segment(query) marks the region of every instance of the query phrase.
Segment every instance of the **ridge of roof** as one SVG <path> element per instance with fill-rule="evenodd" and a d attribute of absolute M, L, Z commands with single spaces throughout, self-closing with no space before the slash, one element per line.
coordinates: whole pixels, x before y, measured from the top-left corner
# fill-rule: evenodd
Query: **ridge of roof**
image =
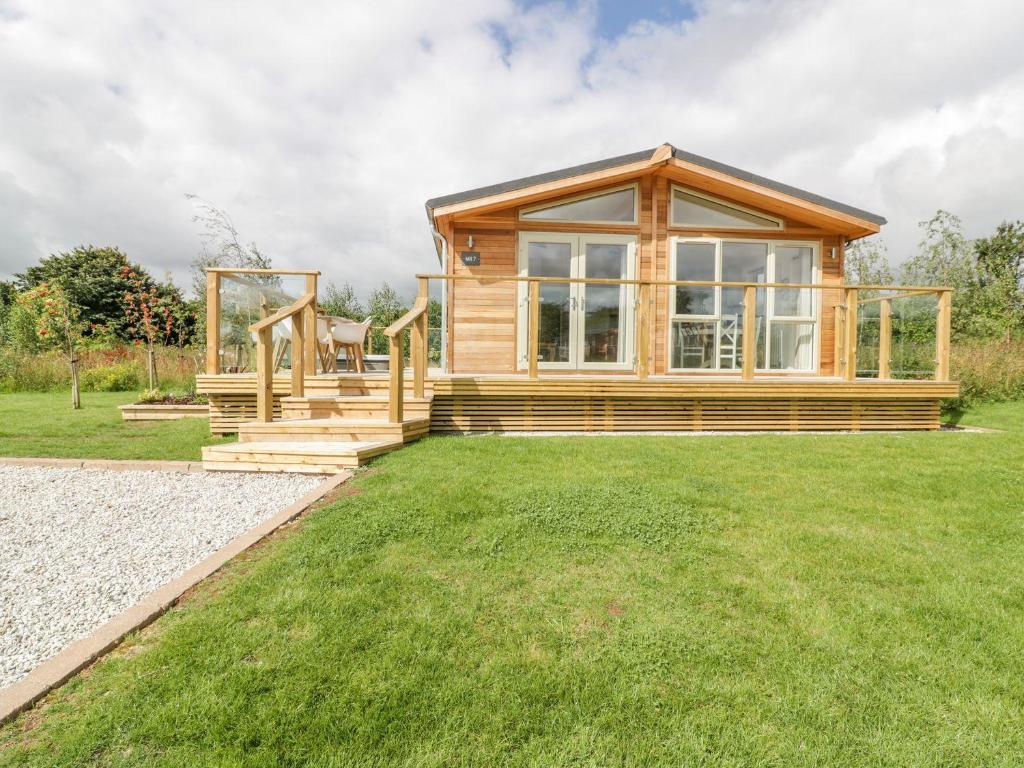
<path fill-rule="evenodd" d="M 888 223 L 885 217 L 757 174 L 679 149 L 667 142 L 658 147 L 533 175 L 437 197 L 427 200 L 425 205 L 428 217 L 432 219 L 432 211 L 437 208 L 522 189 L 539 184 L 560 180 L 651 159 L 664 146 L 670 147 L 672 157 L 704 168 L 722 173 L 818 205 L 880 225 Z"/>

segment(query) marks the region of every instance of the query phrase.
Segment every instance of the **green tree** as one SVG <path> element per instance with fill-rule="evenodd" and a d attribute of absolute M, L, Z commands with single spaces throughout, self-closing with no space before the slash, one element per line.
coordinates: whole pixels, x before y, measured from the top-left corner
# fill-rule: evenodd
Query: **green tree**
<path fill-rule="evenodd" d="M 368 313 L 372 318 L 371 352 L 384 353 L 388 351 L 388 342 L 383 330 L 404 314 L 409 309 L 401 300 L 398 293 L 385 281 L 380 287 L 371 292 L 368 301 Z"/>
<path fill-rule="evenodd" d="M 1024 222 L 1002 222 L 991 237 L 977 239 L 974 244 L 979 292 L 984 299 L 984 305 L 980 309 L 988 319 L 993 333 L 1010 337 L 1024 332 Z"/>
<path fill-rule="evenodd" d="M 44 284 L 60 284 L 69 301 L 78 307 L 80 318 L 88 328 L 96 326 L 108 328 L 118 337 L 126 341 L 134 338 L 125 314 L 124 294 L 132 288 L 130 281 L 122 275 L 126 267 L 140 275 L 148 288 L 157 288 L 156 281 L 140 266 L 130 262 L 125 254 L 115 247 L 97 247 L 91 246 L 78 246 L 71 251 L 53 254 L 42 259 L 39 264 L 28 268 L 23 273 L 15 275 L 19 289 L 26 291 Z"/>
<path fill-rule="evenodd" d="M 18 303 L 27 309 L 36 319 L 36 332 L 43 347 L 57 349 L 67 357 L 71 372 L 72 394 L 72 409 L 81 408 L 77 355 L 87 323 L 82 320 L 80 307 L 72 301 L 62 282 L 48 283 L 43 282 L 18 296 Z"/>
<path fill-rule="evenodd" d="M 893 275 L 890 265 L 886 246 L 883 241 L 877 238 L 869 238 L 855 241 L 846 251 L 844 258 L 844 282 L 861 285 L 882 284 L 893 284 Z"/>
<path fill-rule="evenodd" d="M 343 283 L 340 287 L 331 282 L 326 287 L 323 297 L 319 299 L 318 304 L 324 314 L 361 321 L 367 317 L 367 311 L 357 296 L 352 286 L 348 283 Z"/>

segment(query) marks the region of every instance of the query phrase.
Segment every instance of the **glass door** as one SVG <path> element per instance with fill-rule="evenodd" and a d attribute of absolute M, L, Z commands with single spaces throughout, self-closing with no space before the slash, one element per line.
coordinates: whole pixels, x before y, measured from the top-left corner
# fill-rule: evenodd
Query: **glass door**
<path fill-rule="evenodd" d="M 578 359 L 580 368 L 631 368 L 633 364 L 633 306 L 634 286 L 619 284 L 579 284 L 579 344 Z M 579 276 L 590 279 L 634 279 L 635 238 L 631 236 L 580 235 Z"/>
<path fill-rule="evenodd" d="M 550 368 L 575 368 L 576 362 L 575 327 L 576 323 L 577 293 L 576 286 L 570 282 L 552 282 L 544 281 L 539 283 L 539 302 L 538 365 Z M 579 242 L 575 235 L 546 234 L 528 238 L 524 244 L 526 252 L 521 255 L 520 274 L 532 276 L 554 278 L 575 278 Z M 525 329 L 528 324 L 528 293 L 525 283 L 520 283 L 520 327 Z M 525 347 L 521 347 L 520 360 L 525 359 Z"/>
<path fill-rule="evenodd" d="M 633 322 L 634 286 L 617 284 L 583 284 L 568 281 L 564 283 L 544 281 L 539 284 L 540 314 L 538 341 L 538 366 L 550 369 L 570 369 L 633 368 Z M 522 233 L 520 237 L 519 273 L 524 276 L 602 279 L 632 279 L 635 274 L 636 237 L 632 236 L 547 233 Z M 520 369 L 527 367 L 529 301 L 526 283 L 519 284 L 519 309 L 517 343 Z"/>

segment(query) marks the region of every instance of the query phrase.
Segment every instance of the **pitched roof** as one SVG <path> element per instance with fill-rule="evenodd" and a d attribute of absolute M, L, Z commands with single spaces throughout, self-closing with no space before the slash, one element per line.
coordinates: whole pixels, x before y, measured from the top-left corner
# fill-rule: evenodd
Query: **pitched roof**
<path fill-rule="evenodd" d="M 587 163 L 430 199 L 426 203 L 428 218 L 438 208 L 532 187 L 536 185 L 560 180 L 652 159 L 660 147 Z M 788 195 L 795 198 L 880 225 L 885 224 L 886 220 L 883 216 L 837 201 L 731 166 L 681 150 L 670 145 L 663 145 L 671 148 L 671 157 Z"/>

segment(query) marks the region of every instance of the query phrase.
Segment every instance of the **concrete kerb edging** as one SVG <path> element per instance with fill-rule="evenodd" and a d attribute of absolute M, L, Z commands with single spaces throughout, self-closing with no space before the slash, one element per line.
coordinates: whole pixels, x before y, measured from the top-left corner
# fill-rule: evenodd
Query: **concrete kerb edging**
<path fill-rule="evenodd" d="M 218 570 L 229 561 L 296 517 L 332 490 L 352 477 L 353 472 L 343 471 L 330 477 L 313 490 L 266 521 L 243 533 L 184 573 L 93 631 L 89 636 L 73 643 L 54 657 L 40 665 L 20 681 L 0 690 L 0 725 L 31 706 L 44 696 L 119 644 L 126 635 L 151 623 L 175 604 L 183 594 Z M 94 463 L 73 460 L 68 464 L 49 466 L 77 466 Z M 145 462 L 94 462 L 98 464 L 139 464 Z M 151 462 L 155 464 L 190 464 L 186 462 Z"/>
<path fill-rule="evenodd" d="M 160 471 L 183 472 L 204 472 L 202 462 L 174 461 L 119 460 L 88 460 L 78 459 L 33 457 L 19 458 L 1 457 L 0 465 L 35 466 L 47 467 L 93 469 L 120 471 Z"/>

